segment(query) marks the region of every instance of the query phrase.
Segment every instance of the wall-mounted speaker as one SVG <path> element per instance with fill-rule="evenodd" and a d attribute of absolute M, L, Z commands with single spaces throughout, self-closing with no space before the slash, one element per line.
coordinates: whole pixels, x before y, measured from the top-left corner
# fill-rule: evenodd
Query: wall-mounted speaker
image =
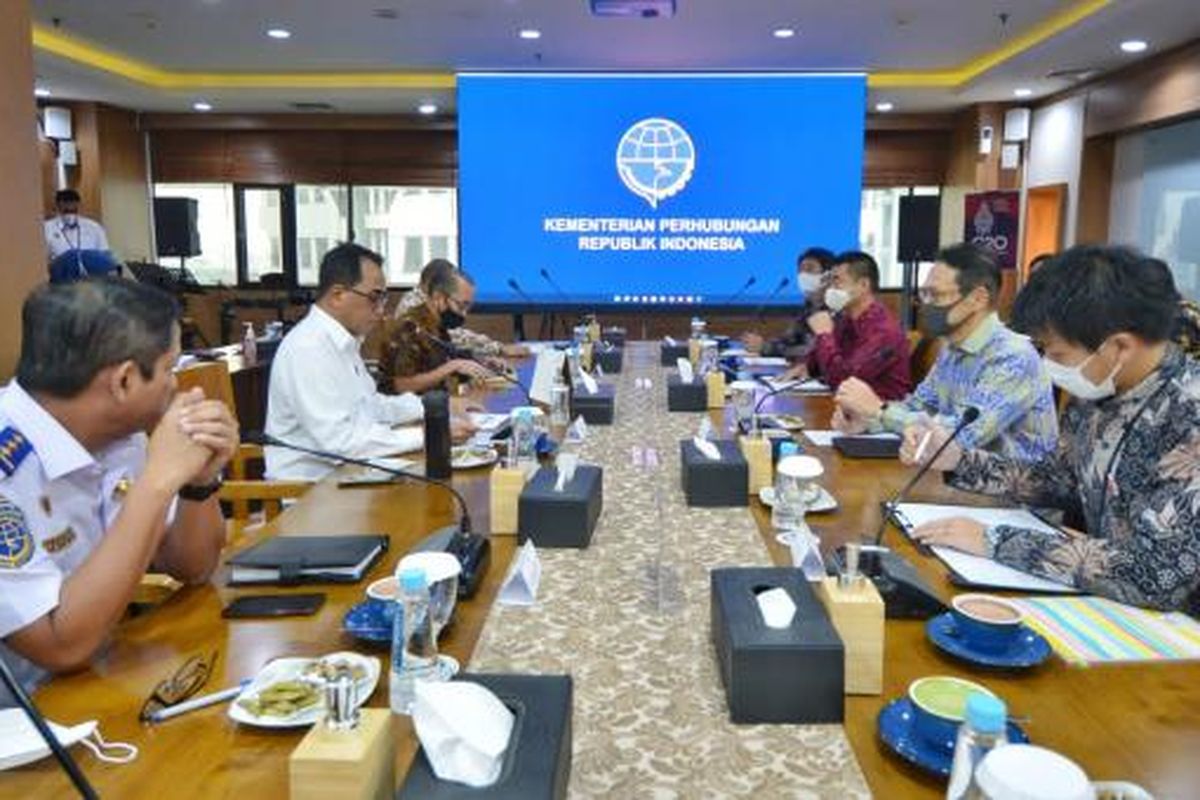
<path fill-rule="evenodd" d="M 899 227 L 898 260 L 903 263 L 932 262 L 938 250 L 940 225 L 940 195 L 912 195 L 901 197 L 899 207 Z"/>
<path fill-rule="evenodd" d="M 154 198 L 154 220 L 158 255 L 187 257 L 201 255 L 200 241 L 197 226 L 198 212 L 198 201 L 192 198 Z"/>

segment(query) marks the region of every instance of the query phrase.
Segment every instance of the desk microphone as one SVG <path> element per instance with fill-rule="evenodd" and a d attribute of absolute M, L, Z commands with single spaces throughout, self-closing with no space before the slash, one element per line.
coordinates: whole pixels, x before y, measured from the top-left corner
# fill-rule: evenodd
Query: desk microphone
<path fill-rule="evenodd" d="M 528 303 L 535 304 L 535 301 L 521 288 L 516 279 L 510 277 L 507 281 L 507 285 L 523 299 Z"/>
<path fill-rule="evenodd" d="M 751 275 L 741 287 L 739 290 L 729 297 L 726 304 L 731 304 L 745 294 L 757 281 L 756 276 Z"/>
<path fill-rule="evenodd" d="M 81 797 L 87 800 L 93 800 L 99 796 L 90 784 L 74 760 L 49 727 L 46 721 L 9 667 L 4 658 L 0 656 L 0 680 L 27 716 L 62 768 L 67 774 Z"/>
<path fill-rule="evenodd" d="M 790 278 L 784 277 L 776 286 L 772 292 L 759 304 L 755 312 L 755 319 L 761 319 L 764 311 L 767 304 L 782 292 L 790 283 Z"/>
<path fill-rule="evenodd" d="M 457 347 L 453 343 L 432 335 L 422 329 L 416 328 L 417 333 L 443 350 L 449 358 L 468 360 L 481 365 L 490 370 L 497 376 L 521 389 L 527 401 L 527 405 L 535 405 L 527 387 L 516 378 L 503 371 L 498 372 L 489 365 L 474 356 L 471 352 Z"/>
<path fill-rule="evenodd" d="M 391 468 L 368 459 L 361 459 L 293 444 L 261 431 L 252 431 L 242 438 L 249 443 L 277 447 L 302 453 L 339 464 L 363 466 L 400 478 L 409 479 L 444 489 L 454 498 L 460 510 L 459 523 L 439 530 L 414 547 L 414 551 L 443 550 L 459 558 L 463 570 L 459 584 L 459 595 L 464 598 L 472 596 L 477 589 L 490 560 L 490 543 L 487 537 L 473 532 L 469 510 L 464 498 L 450 483 L 423 475 Z"/>
<path fill-rule="evenodd" d="M 901 501 L 916 483 L 929 472 L 934 462 L 968 425 L 972 424 L 980 415 L 979 408 L 966 407 L 959 423 L 948 438 L 893 497 L 881 506 L 882 517 L 874 538 L 870 544 L 863 546 L 860 561 L 864 573 L 874 584 L 885 604 L 885 616 L 889 618 L 909 618 L 926 619 L 944 611 L 945 607 L 920 576 L 914 567 L 902 556 L 880 545 L 888 521 Z M 836 550 L 840 561 L 845 564 L 845 547 Z"/>
<path fill-rule="evenodd" d="M 570 302 L 569 297 L 557 283 L 553 278 L 547 268 L 540 268 L 540 274 L 545 281 L 551 285 L 564 302 Z"/>

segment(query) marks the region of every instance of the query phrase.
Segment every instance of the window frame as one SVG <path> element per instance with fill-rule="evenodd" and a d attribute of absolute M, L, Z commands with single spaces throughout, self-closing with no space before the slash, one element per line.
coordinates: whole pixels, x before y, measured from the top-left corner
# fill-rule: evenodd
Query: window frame
<path fill-rule="evenodd" d="M 279 196 L 281 269 L 286 287 L 291 290 L 297 288 L 297 283 L 295 188 L 295 184 L 234 183 L 234 203 L 235 247 L 238 288 L 262 288 L 261 280 L 250 281 L 248 275 L 248 252 L 245 213 L 245 194 L 247 190 L 257 190 L 276 191 Z"/>

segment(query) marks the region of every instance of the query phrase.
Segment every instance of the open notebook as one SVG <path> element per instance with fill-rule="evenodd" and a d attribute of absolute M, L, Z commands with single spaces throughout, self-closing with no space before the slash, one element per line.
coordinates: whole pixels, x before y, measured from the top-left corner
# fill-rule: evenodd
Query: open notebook
<path fill-rule="evenodd" d="M 1075 588 L 1026 573 L 984 557 L 967 554 L 949 547 L 933 546 L 931 550 L 952 572 L 958 584 L 975 588 L 1002 589 L 1066 594 L 1079 592 Z M 907 535 L 924 523 L 947 517 L 956 516 L 971 518 L 985 525 L 1003 524 L 1065 535 L 1027 510 L 1016 508 L 985 508 L 966 506 L 913 503 L 902 503 L 897 506 L 892 515 L 894 521 Z"/>

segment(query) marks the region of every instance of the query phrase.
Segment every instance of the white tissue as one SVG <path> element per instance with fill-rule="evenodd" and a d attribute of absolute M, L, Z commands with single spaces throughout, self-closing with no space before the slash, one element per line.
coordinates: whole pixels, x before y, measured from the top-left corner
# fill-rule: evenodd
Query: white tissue
<path fill-rule="evenodd" d="M 664 336 L 663 340 L 668 346 L 673 347 L 677 346 L 677 341 L 673 338 L 669 336 Z"/>
<path fill-rule="evenodd" d="M 595 378 L 586 372 L 581 372 L 580 376 L 584 386 L 589 395 L 595 395 L 598 391 L 598 384 Z"/>
<path fill-rule="evenodd" d="M 689 360 L 681 357 L 677 359 L 677 366 L 682 384 L 692 384 L 694 379 L 694 370 Z"/>
<path fill-rule="evenodd" d="M 575 474 L 579 459 L 578 454 L 566 453 L 560 453 L 556 459 L 557 479 L 555 487 L 555 492 L 560 492 L 564 491 L 566 484 L 572 480 Z"/>
<path fill-rule="evenodd" d="M 481 685 L 467 681 L 436 682 L 432 681 L 418 681 L 415 686 L 415 700 L 412 717 L 416 733 L 435 773 L 439 779 L 462 783 L 475 788 L 491 786 L 501 774 L 504 753 L 509 744 L 515 716 L 494 694 Z"/>
<path fill-rule="evenodd" d="M 720 452 L 716 445 L 710 441 L 701 438 L 698 436 L 693 438 L 693 443 L 697 449 L 707 458 L 714 461 L 718 461 L 722 458 Z"/>
<path fill-rule="evenodd" d="M 769 627 L 777 629 L 787 628 L 791 623 L 795 615 L 797 608 L 787 591 L 782 588 L 775 588 L 760 593 L 756 595 L 757 602 L 765 624 Z"/>
<path fill-rule="evenodd" d="M 427 584 L 431 585 L 437 582 L 451 578 L 461 573 L 461 562 L 454 556 L 447 552 L 435 552 L 423 551 L 408 554 L 398 561 L 395 573 L 397 577 L 403 570 L 411 568 L 419 568 L 425 573 Z"/>

